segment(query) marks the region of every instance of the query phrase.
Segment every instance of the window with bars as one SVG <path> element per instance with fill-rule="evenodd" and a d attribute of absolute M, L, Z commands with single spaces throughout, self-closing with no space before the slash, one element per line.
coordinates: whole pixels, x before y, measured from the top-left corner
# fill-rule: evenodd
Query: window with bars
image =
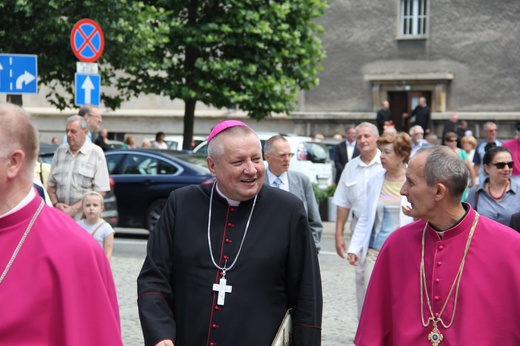
<path fill-rule="evenodd" d="M 427 0 L 401 0 L 401 29 L 400 35 L 403 36 L 412 37 L 417 36 L 422 37 L 426 36 L 427 12 Z"/>

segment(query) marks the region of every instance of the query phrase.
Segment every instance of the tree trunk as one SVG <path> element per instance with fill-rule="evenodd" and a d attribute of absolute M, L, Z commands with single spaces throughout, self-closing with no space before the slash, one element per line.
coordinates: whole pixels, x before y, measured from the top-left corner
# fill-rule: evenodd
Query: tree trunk
<path fill-rule="evenodd" d="M 194 117 L 196 104 L 196 100 L 185 100 L 184 128 L 183 139 L 183 150 L 188 150 L 192 149 L 192 144 L 194 129 Z"/>
<path fill-rule="evenodd" d="M 196 103 L 197 100 L 193 99 L 184 99 L 185 105 L 184 125 L 183 142 L 183 150 L 187 150 L 191 149 L 192 139 L 193 141 L 194 123 L 194 118 Z M 195 65 L 198 55 L 198 48 L 189 44 L 186 47 L 186 53 L 184 65 L 187 72 L 186 80 L 185 83 L 189 90 L 193 90 L 195 83 L 191 73 L 195 69 Z M 197 20 L 197 15 L 199 0 L 190 0 L 188 4 L 188 26 L 196 26 Z"/>
<path fill-rule="evenodd" d="M 6 100 L 7 102 L 15 104 L 21 107 L 23 106 L 23 104 L 22 95 L 16 95 L 8 94 L 6 98 Z"/>

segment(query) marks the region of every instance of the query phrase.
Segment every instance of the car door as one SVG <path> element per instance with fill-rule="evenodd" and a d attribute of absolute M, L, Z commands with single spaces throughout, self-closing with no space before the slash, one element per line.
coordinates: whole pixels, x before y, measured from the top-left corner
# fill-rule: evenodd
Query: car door
<path fill-rule="evenodd" d="M 118 205 L 120 225 L 123 227 L 144 227 L 145 219 L 147 215 L 148 209 L 155 201 L 162 199 L 167 199 L 169 194 L 175 187 L 175 181 L 174 177 L 182 171 L 182 167 L 167 161 L 159 156 L 152 153 L 134 152 L 116 153 L 107 153 L 107 162 L 109 169 L 115 181 L 115 190 L 117 199 L 121 201 Z"/>

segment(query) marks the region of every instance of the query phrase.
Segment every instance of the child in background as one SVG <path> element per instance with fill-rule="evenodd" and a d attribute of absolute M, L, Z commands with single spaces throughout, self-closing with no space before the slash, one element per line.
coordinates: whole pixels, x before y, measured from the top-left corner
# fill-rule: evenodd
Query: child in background
<path fill-rule="evenodd" d="M 78 221 L 78 224 L 94 237 L 94 238 L 102 247 L 109 261 L 111 260 L 113 247 L 114 237 L 115 232 L 111 226 L 102 219 L 101 214 L 104 209 L 104 204 L 102 195 L 96 192 L 92 191 L 87 193 L 83 196 L 82 203 L 84 218 Z"/>

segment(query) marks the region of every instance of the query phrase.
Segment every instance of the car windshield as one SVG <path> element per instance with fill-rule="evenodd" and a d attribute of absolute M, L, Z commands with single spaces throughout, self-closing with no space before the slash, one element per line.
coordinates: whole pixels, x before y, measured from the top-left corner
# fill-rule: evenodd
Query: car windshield
<path fill-rule="evenodd" d="M 314 163 L 323 163 L 327 162 L 328 156 L 328 148 L 324 144 L 317 142 L 301 142 L 298 146 L 297 159 L 303 161 L 310 161 Z"/>

